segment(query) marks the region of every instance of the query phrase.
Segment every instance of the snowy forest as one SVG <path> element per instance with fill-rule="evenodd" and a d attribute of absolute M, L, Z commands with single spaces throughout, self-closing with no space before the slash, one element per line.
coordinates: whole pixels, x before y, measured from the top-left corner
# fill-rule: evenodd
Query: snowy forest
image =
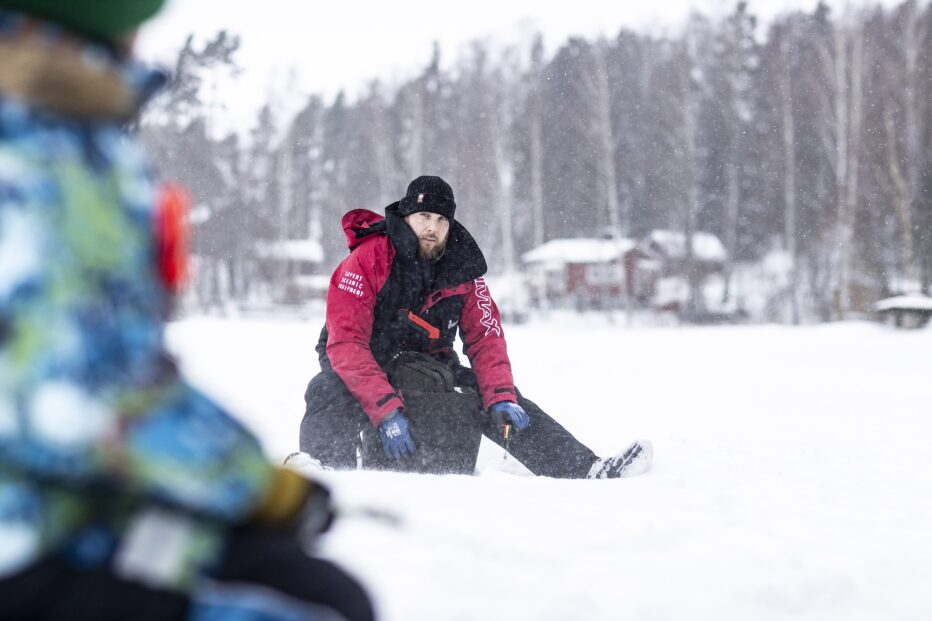
<path fill-rule="evenodd" d="M 727 17 L 716 21 L 696 14 L 675 37 L 622 30 L 610 38 L 566 40 L 548 55 L 539 37 L 523 47 L 501 47 L 479 40 L 449 63 L 437 46 L 420 71 L 400 85 L 373 80 L 360 96 L 286 102 L 277 96 L 262 108 L 249 132 L 217 137 L 210 119 L 221 97 L 212 89 L 214 72 L 237 73 L 238 34 L 224 31 L 199 44 L 191 37 L 176 58 L 173 87 L 154 102 L 137 127 L 164 178 L 184 184 L 192 196 L 193 305 L 199 309 L 263 298 L 286 272 L 261 268 L 262 249 L 275 240 L 318 240 L 323 249 L 318 275 L 325 278 L 346 253 L 339 217 L 352 208 L 380 209 L 403 195 L 407 182 L 421 173 L 442 175 L 455 187 L 459 218 L 480 242 L 493 272 L 520 272 L 522 254 L 554 238 L 639 238 L 654 229 L 714 233 L 726 248 L 722 297 L 732 296 L 736 273 L 780 255 L 784 274 L 766 290 L 768 315 L 755 318 L 793 323 L 861 317 L 880 297 L 906 291 L 929 292 L 932 285 L 932 116 L 932 7 L 910 0 L 891 10 L 871 7 L 839 14 L 822 4 L 810 13 L 789 13 L 762 27 L 749 3 L 739 2 Z M 687 243 L 686 273 L 692 302 L 701 279 L 690 276 L 691 243 Z"/>

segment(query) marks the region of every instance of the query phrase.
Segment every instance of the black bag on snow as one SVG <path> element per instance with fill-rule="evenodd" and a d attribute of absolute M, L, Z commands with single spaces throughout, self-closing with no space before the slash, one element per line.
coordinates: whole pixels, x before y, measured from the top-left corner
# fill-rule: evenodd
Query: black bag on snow
<path fill-rule="evenodd" d="M 416 449 L 414 456 L 399 460 L 386 456 L 378 429 L 367 425 L 360 435 L 360 462 L 362 467 L 371 470 L 390 470 L 436 474 L 471 474 L 475 471 L 484 422 L 487 417 L 482 410 L 482 400 L 475 388 L 475 379 L 471 371 L 460 366 L 455 359 L 445 362 L 424 353 L 408 351 L 398 356 L 385 367 L 390 383 L 405 396 L 405 415 Z"/>
<path fill-rule="evenodd" d="M 387 365 L 386 374 L 392 386 L 405 392 L 419 392 L 440 393 L 453 391 L 457 381 L 452 366 L 427 354 L 419 352 L 407 351 L 400 354 Z"/>
<path fill-rule="evenodd" d="M 361 466 L 365 469 L 389 470 L 437 474 L 474 474 L 481 439 L 485 415 L 482 411 L 479 395 L 465 388 L 463 392 L 430 393 L 418 392 L 405 392 L 406 416 L 416 448 L 414 456 L 398 460 L 385 456 L 379 431 L 370 425 L 365 426 L 361 435 Z"/>
<path fill-rule="evenodd" d="M 464 373 L 458 373 L 458 365 L 449 365 L 419 352 L 405 352 L 388 367 L 388 377 L 394 387 L 402 391 L 405 401 L 405 415 L 409 423 L 409 429 L 416 446 L 415 456 L 399 460 L 385 456 L 378 429 L 366 425 L 361 435 L 360 457 L 362 468 L 438 474 L 473 474 L 486 417 L 482 409 L 481 398 L 472 386 L 457 386 Z"/>

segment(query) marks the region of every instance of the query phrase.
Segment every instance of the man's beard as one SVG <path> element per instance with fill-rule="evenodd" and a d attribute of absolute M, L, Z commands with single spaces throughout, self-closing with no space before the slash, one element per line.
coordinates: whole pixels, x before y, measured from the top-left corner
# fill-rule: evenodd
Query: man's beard
<path fill-rule="evenodd" d="M 433 246 L 429 248 L 425 248 L 421 243 L 419 238 L 418 249 L 418 258 L 422 260 L 434 261 L 440 258 L 443 254 L 445 250 L 446 240 L 442 242 L 435 242 Z"/>

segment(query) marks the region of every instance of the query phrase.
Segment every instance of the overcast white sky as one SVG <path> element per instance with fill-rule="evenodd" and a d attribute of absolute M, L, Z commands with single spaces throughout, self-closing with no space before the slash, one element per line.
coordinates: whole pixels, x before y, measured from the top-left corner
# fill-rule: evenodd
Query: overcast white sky
<path fill-rule="evenodd" d="M 224 28 L 243 37 L 237 57 L 245 72 L 235 85 L 225 81 L 218 84 L 218 96 L 237 123 L 251 123 L 252 112 L 271 96 L 291 92 L 322 95 L 329 99 L 342 89 L 352 96 L 375 77 L 390 85 L 414 76 L 429 60 L 434 40 L 440 42 L 442 59 L 450 64 L 457 59 L 461 46 L 472 40 L 486 38 L 503 43 L 529 40 L 533 32 L 541 31 L 549 54 L 571 36 L 614 36 L 623 26 L 642 31 L 675 31 L 693 9 L 714 17 L 731 11 L 737 0 L 559 0 L 552 2 L 537 0 L 250 0 L 170 0 L 166 9 L 141 32 L 138 49 L 140 57 L 170 64 L 189 32 L 202 41 Z M 794 9 L 813 10 L 818 0 L 750 0 L 750 9 L 766 22 L 775 15 Z M 857 0 L 828 0 L 839 11 L 864 5 Z M 901 0 L 879 0 L 885 7 L 899 4 Z"/>

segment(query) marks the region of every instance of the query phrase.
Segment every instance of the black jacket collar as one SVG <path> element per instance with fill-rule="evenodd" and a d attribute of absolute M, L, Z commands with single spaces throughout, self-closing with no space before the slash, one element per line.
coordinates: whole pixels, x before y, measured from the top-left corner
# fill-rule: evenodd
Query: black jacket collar
<path fill-rule="evenodd" d="M 464 226 L 454 219 L 451 224 L 445 252 L 434 266 L 434 290 L 457 285 L 477 279 L 486 273 L 487 265 L 482 252 L 475 240 Z M 417 258 L 418 242 L 417 237 L 398 212 L 398 201 L 386 207 L 385 230 L 396 251 L 396 261 L 400 258 L 404 263 L 424 263 Z"/>

